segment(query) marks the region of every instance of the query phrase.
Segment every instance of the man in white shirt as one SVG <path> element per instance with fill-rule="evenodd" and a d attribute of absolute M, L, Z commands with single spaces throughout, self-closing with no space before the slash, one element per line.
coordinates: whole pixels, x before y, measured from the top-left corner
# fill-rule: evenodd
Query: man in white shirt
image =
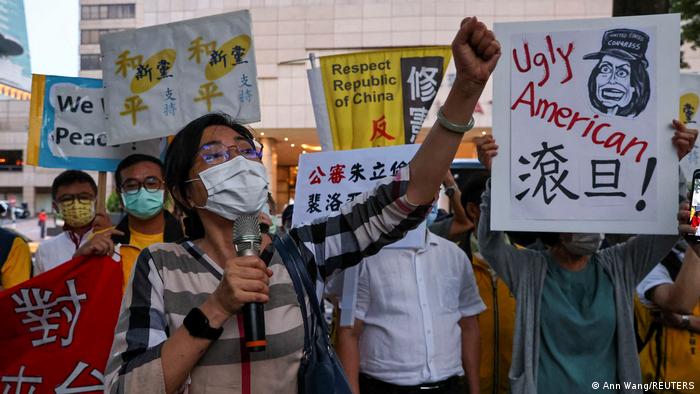
<path fill-rule="evenodd" d="M 83 171 L 67 170 L 57 176 L 52 185 L 52 196 L 54 209 L 61 213 L 65 223 L 63 232 L 56 237 L 43 241 L 39 246 L 35 254 L 34 266 L 33 271 L 35 275 L 45 272 L 62 264 L 72 259 L 77 249 L 89 239 L 95 227 L 108 227 L 110 223 L 105 214 L 95 215 L 95 202 L 97 194 L 97 185 L 91 176 Z"/>
<path fill-rule="evenodd" d="M 428 232 L 424 249 L 385 249 L 364 261 L 360 267 L 354 327 L 339 328 L 337 351 L 354 393 L 466 393 L 465 385 L 469 387 L 469 392 L 479 392 L 479 377 L 480 339 L 477 315 L 486 309 L 480 297 L 471 266 L 466 254 L 452 242 Z"/>

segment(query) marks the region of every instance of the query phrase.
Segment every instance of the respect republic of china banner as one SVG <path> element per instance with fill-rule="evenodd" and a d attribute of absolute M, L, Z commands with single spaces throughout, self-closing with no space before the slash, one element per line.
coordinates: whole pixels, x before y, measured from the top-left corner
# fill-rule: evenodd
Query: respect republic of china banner
<path fill-rule="evenodd" d="M 102 62 L 108 130 L 108 144 L 119 144 L 173 135 L 193 119 L 211 112 L 224 112 L 243 125 L 260 121 L 260 107 L 249 10 L 224 14 L 103 35 L 100 41 L 103 58 Z"/>
<path fill-rule="evenodd" d="M 319 57 L 330 132 L 335 150 L 342 150 L 399 145 L 414 143 L 440 86 L 451 58 L 451 49 L 447 46 L 434 46 L 372 51 Z M 316 80 L 310 77 L 311 84 Z"/>
<path fill-rule="evenodd" d="M 103 392 L 105 368 L 113 339 L 121 301 L 123 276 L 120 263 L 114 261 L 111 257 L 81 256 L 11 288 L 0 291 L 0 315 L 3 323 L 0 332 L 0 384 L 4 393 L 56 393 L 61 394 L 95 392 Z"/>
<path fill-rule="evenodd" d="M 32 80 L 32 92 L 30 105 L 29 134 L 27 148 L 27 164 L 47 168 L 57 168 L 79 170 L 114 171 L 121 160 L 132 154 L 139 153 L 162 158 L 167 146 L 166 139 L 160 138 L 118 145 L 109 145 L 107 141 L 102 80 L 96 79 L 34 74 Z"/>

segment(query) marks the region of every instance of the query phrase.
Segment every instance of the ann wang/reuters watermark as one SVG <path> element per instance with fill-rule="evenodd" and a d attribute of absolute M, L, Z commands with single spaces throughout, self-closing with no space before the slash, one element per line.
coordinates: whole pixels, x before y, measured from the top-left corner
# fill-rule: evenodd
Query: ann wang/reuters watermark
<path fill-rule="evenodd" d="M 645 391 L 654 390 L 695 390 L 695 382 L 677 382 L 673 381 L 669 382 L 661 381 L 653 381 L 655 382 L 643 383 L 645 384 L 628 382 L 619 383 L 597 382 L 592 382 L 592 388 L 595 390 L 620 390 L 624 388 L 626 390 L 641 390 Z"/>

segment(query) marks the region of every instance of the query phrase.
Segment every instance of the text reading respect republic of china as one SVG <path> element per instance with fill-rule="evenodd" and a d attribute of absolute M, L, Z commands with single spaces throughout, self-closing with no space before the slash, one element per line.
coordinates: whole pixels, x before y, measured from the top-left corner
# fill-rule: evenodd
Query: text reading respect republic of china
<path fill-rule="evenodd" d="M 345 81 L 342 79 L 333 79 L 333 90 L 340 92 L 347 92 L 348 94 L 341 98 L 335 100 L 334 105 L 337 107 L 347 107 L 351 101 L 354 104 L 371 103 L 375 103 L 394 100 L 394 94 L 390 92 L 378 92 L 373 89 L 389 85 L 397 85 L 398 81 L 396 77 L 383 74 L 379 76 L 370 75 L 353 81 Z M 391 71 L 391 60 L 387 60 L 379 62 L 364 63 L 344 66 L 340 64 L 332 64 L 332 75 L 336 78 L 343 76 L 360 75 L 374 71 Z M 370 91 L 360 92 L 361 88 L 368 88 Z"/>

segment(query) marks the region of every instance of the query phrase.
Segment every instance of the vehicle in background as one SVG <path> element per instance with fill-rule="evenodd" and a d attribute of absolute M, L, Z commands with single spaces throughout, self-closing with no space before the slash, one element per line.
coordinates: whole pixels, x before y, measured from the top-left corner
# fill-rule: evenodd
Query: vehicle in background
<path fill-rule="evenodd" d="M 22 203 L 21 206 L 16 206 L 12 207 L 16 219 L 24 219 L 30 217 L 30 212 L 28 208 L 27 203 Z M 8 219 L 10 218 L 10 210 L 9 212 L 10 205 L 8 201 L 0 200 L 0 211 L 5 211 L 1 216 Z"/>

